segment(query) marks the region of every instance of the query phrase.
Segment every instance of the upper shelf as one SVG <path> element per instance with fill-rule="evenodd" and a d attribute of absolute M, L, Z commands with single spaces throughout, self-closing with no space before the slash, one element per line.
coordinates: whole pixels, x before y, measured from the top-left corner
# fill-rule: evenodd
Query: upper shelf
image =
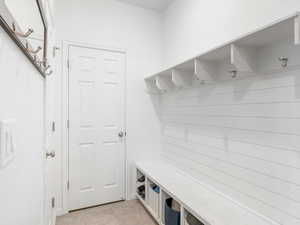
<path fill-rule="evenodd" d="M 195 57 L 158 73 L 145 78 L 148 89 L 151 93 L 163 93 L 174 89 L 191 86 L 194 83 L 209 83 L 221 80 L 236 78 L 242 76 L 281 69 L 293 68 L 299 65 L 298 60 L 300 56 L 300 14 L 296 13 L 288 17 L 282 19 L 260 29 L 245 35 Z"/>

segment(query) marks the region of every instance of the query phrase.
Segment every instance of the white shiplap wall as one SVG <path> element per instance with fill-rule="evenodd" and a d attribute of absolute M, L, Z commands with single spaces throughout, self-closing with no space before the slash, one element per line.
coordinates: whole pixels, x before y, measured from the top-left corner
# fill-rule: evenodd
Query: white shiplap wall
<path fill-rule="evenodd" d="M 174 91 L 163 95 L 161 103 L 161 113 L 163 150 L 162 154 L 163 158 L 174 164 L 197 179 L 210 185 L 232 198 L 262 214 L 271 218 L 281 224 L 300 224 L 300 70 L 294 70 L 268 75 L 261 75 L 239 80 L 234 80 L 208 85 L 198 86 L 188 89 Z"/>

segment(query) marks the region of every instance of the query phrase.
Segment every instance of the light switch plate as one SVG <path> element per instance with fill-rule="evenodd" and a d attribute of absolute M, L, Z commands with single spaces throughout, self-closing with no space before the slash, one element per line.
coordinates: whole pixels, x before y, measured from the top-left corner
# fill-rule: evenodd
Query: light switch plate
<path fill-rule="evenodd" d="M 6 120 L 0 121 L 0 168 L 5 168 L 15 157 L 16 150 L 15 135 L 15 130 L 16 120 L 12 119 L 8 119 L 10 120 Z"/>

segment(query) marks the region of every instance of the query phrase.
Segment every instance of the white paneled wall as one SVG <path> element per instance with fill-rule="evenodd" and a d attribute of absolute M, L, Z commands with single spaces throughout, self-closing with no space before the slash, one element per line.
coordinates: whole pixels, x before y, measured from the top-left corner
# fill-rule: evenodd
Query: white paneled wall
<path fill-rule="evenodd" d="M 282 224 L 300 224 L 300 92 L 300 71 L 289 71 L 270 75 L 262 75 L 240 80 L 235 80 L 179 90 L 163 95 L 161 118 L 162 124 L 163 158 L 174 164 L 200 181 L 210 185 L 232 198 L 262 214 L 272 218 Z"/>

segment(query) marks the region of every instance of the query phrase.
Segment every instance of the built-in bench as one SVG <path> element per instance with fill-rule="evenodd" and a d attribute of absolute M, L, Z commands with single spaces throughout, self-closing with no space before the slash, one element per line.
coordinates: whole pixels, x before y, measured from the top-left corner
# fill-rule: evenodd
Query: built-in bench
<path fill-rule="evenodd" d="M 242 205 L 219 192 L 210 186 L 203 184 L 199 181 L 175 167 L 163 161 L 159 161 L 155 162 L 136 162 L 137 174 L 137 180 L 143 176 L 145 177 L 145 181 L 142 183 L 137 181 L 137 187 L 145 184 L 145 194 L 143 198 L 137 191 L 137 197 L 157 222 L 161 225 L 165 224 L 164 217 L 164 204 L 166 199 L 171 197 L 180 204 L 181 220 L 181 225 L 187 225 L 186 218 L 186 214 L 191 214 L 204 224 L 208 225 L 277 225 L 279 224 L 266 217 L 255 212 L 255 210 L 250 209 Z M 149 191 L 153 184 L 157 185 L 160 189 L 160 191 L 157 195 L 158 199 L 157 202 L 158 206 L 153 207 L 153 199 L 149 199 Z"/>

